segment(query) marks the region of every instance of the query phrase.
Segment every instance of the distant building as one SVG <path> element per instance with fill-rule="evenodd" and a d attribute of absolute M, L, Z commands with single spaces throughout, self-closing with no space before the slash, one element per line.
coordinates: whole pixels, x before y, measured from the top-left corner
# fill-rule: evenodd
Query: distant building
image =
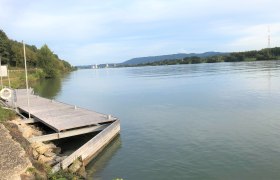
<path fill-rule="evenodd" d="M 98 65 L 96 64 L 94 65 L 92 65 L 92 69 L 98 69 Z"/>

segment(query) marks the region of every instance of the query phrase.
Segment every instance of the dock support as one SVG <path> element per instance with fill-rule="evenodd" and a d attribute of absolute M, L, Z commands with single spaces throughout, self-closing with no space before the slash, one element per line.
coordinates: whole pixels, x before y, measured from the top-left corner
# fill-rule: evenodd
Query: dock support
<path fill-rule="evenodd" d="M 25 119 L 21 121 L 24 122 L 26 124 L 30 124 L 38 122 L 38 121 L 33 118 L 29 118 L 31 119 Z"/>
<path fill-rule="evenodd" d="M 120 124 L 119 120 L 117 120 L 111 124 L 95 136 L 85 144 L 61 162 L 53 167 L 52 171 L 55 172 L 59 170 L 60 168 L 65 169 L 69 167 L 76 159 L 80 158 L 83 162 L 87 161 L 88 158 L 92 158 L 96 156 L 115 136 L 120 132 Z"/>
<path fill-rule="evenodd" d="M 53 140 L 60 139 L 73 136 L 84 134 L 100 131 L 109 126 L 107 125 L 100 125 L 96 126 L 90 127 L 78 129 L 77 130 L 73 130 L 57 133 L 50 134 L 41 136 L 36 136 L 28 139 L 30 143 L 37 142 L 42 142 L 49 141 Z"/>

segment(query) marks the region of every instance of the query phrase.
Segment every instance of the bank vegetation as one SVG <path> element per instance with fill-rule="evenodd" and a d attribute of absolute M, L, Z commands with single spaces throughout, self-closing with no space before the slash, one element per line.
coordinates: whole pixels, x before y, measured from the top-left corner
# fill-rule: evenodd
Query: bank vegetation
<path fill-rule="evenodd" d="M 276 60 L 280 60 L 280 47 L 276 47 L 274 48 L 268 48 L 257 51 L 257 50 L 241 52 L 235 52 L 224 55 L 211 56 L 207 57 L 199 57 L 195 56 L 191 57 L 187 57 L 182 59 L 167 59 L 165 60 L 146 63 L 134 65 L 119 65 L 123 67 L 140 66 L 155 66 L 166 65 L 187 64 L 191 64 L 208 63 L 229 62 L 234 62 L 255 61 Z"/>
<path fill-rule="evenodd" d="M 62 74 L 73 70 L 73 68 L 67 61 L 60 59 L 58 55 L 51 51 L 51 49 L 46 44 L 39 48 L 33 45 L 26 44 L 26 54 L 27 64 L 28 68 L 33 69 L 40 69 L 40 76 L 46 78 L 57 78 Z M 2 64 L 9 66 L 9 69 L 24 69 L 23 43 L 15 40 L 9 39 L 5 32 L 2 30 L 0 30 L 0 53 Z"/>

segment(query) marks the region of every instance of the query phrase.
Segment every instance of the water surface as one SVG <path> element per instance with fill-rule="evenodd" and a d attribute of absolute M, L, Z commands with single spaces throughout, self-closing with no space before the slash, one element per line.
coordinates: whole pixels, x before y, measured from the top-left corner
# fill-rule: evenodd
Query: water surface
<path fill-rule="evenodd" d="M 217 179 L 280 179 L 280 112 L 279 108 L 280 98 L 280 61 L 261 61 L 256 62 L 201 64 L 152 67 L 123 68 L 115 69 L 79 70 L 64 78 L 61 84 L 57 85 L 53 82 L 49 85 L 42 84 L 51 89 L 57 88 L 49 95 L 61 101 L 119 117 L 121 121 L 121 133 L 98 158 L 90 163 L 87 168 L 90 177 L 97 179 L 111 179 L 119 177 L 126 179 Z M 43 88 L 37 88 L 38 92 L 42 92 Z"/>

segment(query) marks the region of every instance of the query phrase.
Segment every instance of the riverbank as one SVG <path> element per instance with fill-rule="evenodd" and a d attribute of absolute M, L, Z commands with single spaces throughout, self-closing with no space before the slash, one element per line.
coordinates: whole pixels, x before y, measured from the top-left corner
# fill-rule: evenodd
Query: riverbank
<path fill-rule="evenodd" d="M 62 161 L 64 157 L 60 155 L 61 149 L 52 143 L 30 143 L 27 139 L 31 137 L 42 135 L 44 132 L 37 128 L 36 126 L 23 123 L 21 119 L 12 112 L 14 111 L 7 110 L 0 107 L 1 114 L 0 133 L 1 138 L 0 141 L 0 147 L 1 151 L 0 158 L 0 171 L 1 179 L 5 180 L 16 179 L 57 179 L 61 178 L 68 179 L 83 179 L 82 177 L 76 174 L 73 169 L 69 168 L 69 171 L 60 171 L 56 173 L 52 173 L 51 168 L 52 165 Z"/>
<path fill-rule="evenodd" d="M 187 56 L 183 58 L 169 58 L 161 60 L 145 60 L 145 62 L 141 63 L 133 63 L 131 62 L 127 64 L 126 63 L 120 64 L 119 63 L 118 67 L 129 67 L 150 66 L 156 66 L 169 65 L 190 64 L 210 63 L 229 62 L 242 62 L 259 61 L 280 60 L 280 50 L 279 46 L 274 48 L 268 48 L 257 51 L 256 50 L 241 52 L 236 52 L 213 55 L 203 57 L 201 56 Z"/>
<path fill-rule="evenodd" d="M 0 179 L 5 180 L 14 180 L 21 179 L 21 176 L 25 176 L 24 175 L 27 171 L 27 169 L 32 167 L 32 165 L 24 150 L 19 143 L 12 139 L 12 137 L 9 132 L 2 123 L 1 125 L 0 123 L 0 134 L 1 140 L 0 147 L 1 151 L 0 156 L 0 173 L 1 177 Z"/>
<path fill-rule="evenodd" d="M 3 85 L 7 87 L 11 86 L 11 88 L 18 89 L 18 88 L 22 88 L 26 87 L 25 82 L 25 73 L 24 69 L 13 69 L 9 70 L 9 80 L 7 77 L 3 77 Z M 28 77 L 29 85 L 32 86 L 41 79 L 44 78 L 44 74 L 42 69 L 35 68 L 37 69 L 32 69 L 28 70 Z"/>

